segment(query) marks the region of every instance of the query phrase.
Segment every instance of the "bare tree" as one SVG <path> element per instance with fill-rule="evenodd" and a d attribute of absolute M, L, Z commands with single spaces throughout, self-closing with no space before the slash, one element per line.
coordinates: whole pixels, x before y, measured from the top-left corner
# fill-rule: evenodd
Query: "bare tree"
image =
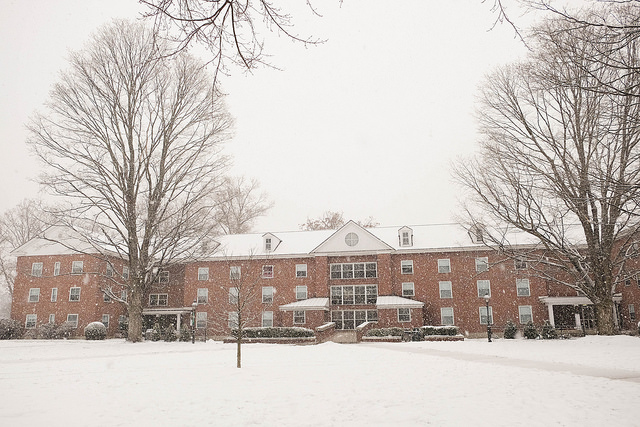
<path fill-rule="evenodd" d="M 535 47 L 529 61 L 502 68 L 489 76 L 481 92 L 479 109 L 480 131 L 484 137 L 477 158 L 456 164 L 455 177 L 471 194 L 474 205 L 468 208 L 471 223 L 495 230 L 516 229 L 533 236 L 539 243 L 529 255 L 536 254 L 536 260 L 544 264 L 547 277 L 583 293 L 594 303 L 599 334 L 614 333 L 615 322 L 613 298 L 638 228 L 637 200 L 640 195 L 639 106 L 636 99 L 640 75 L 602 66 L 602 62 L 593 59 L 599 52 L 592 45 L 602 39 L 601 29 L 591 27 L 569 28 L 565 20 L 553 19 L 542 25 L 535 33 Z M 591 90 L 603 79 L 616 80 L 626 89 L 615 94 Z M 503 233 L 489 237 L 506 252 L 519 257 Z M 628 50 L 626 60 L 633 64 L 638 62 L 635 50 Z"/>
<path fill-rule="evenodd" d="M 227 161 L 221 154 L 221 144 L 227 137 L 231 122 L 220 97 L 214 91 L 211 76 L 200 62 L 186 54 L 165 56 L 170 49 L 157 41 L 155 34 L 144 26 L 121 21 L 100 29 L 86 49 L 71 56 L 69 69 L 51 91 L 47 114 L 36 114 L 29 127 L 31 147 L 46 167 L 41 183 L 70 203 L 57 215 L 83 235 L 92 246 L 107 259 L 114 254 L 128 263 L 129 275 L 126 285 L 129 289 L 127 301 L 129 320 L 128 340 L 141 341 L 143 296 L 156 279 L 161 268 L 191 256 L 203 247 L 202 241 L 209 231 L 200 220 L 214 209 L 209 195 L 214 194 Z M 111 297 L 120 298 L 112 292 Z"/>
<path fill-rule="evenodd" d="M 325 211 L 322 216 L 316 219 L 307 218 L 306 223 L 300 225 L 300 230 L 324 230 L 337 229 L 344 225 L 345 221 L 342 212 L 332 211 Z M 366 228 L 375 227 L 380 224 L 372 217 L 369 217 L 361 221 L 357 221 L 358 224 Z"/>
<path fill-rule="evenodd" d="M 223 234 L 239 234 L 248 233 L 251 229 L 254 222 L 258 217 L 262 216 L 271 208 L 273 204 L 269 202 L 265 193 L 259 192 L 259 184 L 257 180 L 253 179 L 248 181 L 243 177 L 227 177 L 224 180 L 217 193 L 216 198 L 217 203 L 214 215 L 214 221 Z"/>

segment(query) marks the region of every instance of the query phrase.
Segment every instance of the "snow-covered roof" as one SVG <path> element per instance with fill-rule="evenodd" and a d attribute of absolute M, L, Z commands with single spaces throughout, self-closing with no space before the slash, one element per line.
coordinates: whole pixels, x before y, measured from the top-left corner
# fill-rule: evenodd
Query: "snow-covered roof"
<path fill-rule="evenodd" d="M 324 310 L 329 311 L 329 298 L 309 298 L 311 299 L 302 300 L 280 306 L 279 309 L 283 311 Z"/>
<path fill-rule="evenodd" d="M 397 296 L 378 296 L 376 304 L 377 308 L 382 309 L 408 308 L 420 308 L 424 306 L 424 303 L 406 298 L 404 298 Z"/>
<path fill-rule="evenodd" d="M 17 256 L 59 255 L 83 253 L 99 253 L 96 249 L 82 239 L 80 235 L 69 228 L 64 226 L 53 226 L 48 228 L 43 232 L 42 236 L 34 238 L 12 251 L 12 255 Z"/>

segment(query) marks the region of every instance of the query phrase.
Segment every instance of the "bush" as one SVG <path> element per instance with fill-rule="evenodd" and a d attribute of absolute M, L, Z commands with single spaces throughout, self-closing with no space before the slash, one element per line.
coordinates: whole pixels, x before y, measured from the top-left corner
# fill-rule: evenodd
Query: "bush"
<path fill-rule="evenodd" d="M 123 338 L 127 338 L 128 336 L 128 330 L 129 322 L 128 317 L 123 317 L 125 318 L 119 318 L 118 325 L 118 329 Z"/>
<path fill-rule="evenodd" d="M 181 328 L 179 339 L 182 342 L 187 342 L 191 340 L 191 333 L 190 329 L 187 325 L 183 324 Z"/>
<path fill-rule="evenodd" d="M 177 340 L 177 333 L 175 328 L 172 324 L 164 330 L 164 341 L 169 342 L 173 342 Z"/>
<path fill-rule="evenodd" d="M 541 334 L 542 338 L 545 339 L 556 339 L 558 338 L 558 334 L 556 330 L 550 323 L 547 319 L 545 321 L 542 327 Z"/>
<path fill-rule="evenodd" d="M 448 326 L 421 326 L 420 330 L 422 337 L 427 336 L 439 335 L 442 336 L 454 336 L 458 335 L 458 330 L 457 326 L 450 325 Z"/>
<path fill-rule="evenodd" d="M 376 337 L 399 336 L 403 336 L 403 328 L 393 327 L 391 328 L 385 328 L 371 329 L 366 332 L 365 336 Z"/>
<path fill-rule="evenodd" d="M 64 334 L 59 325 L 52 323 L 45 323 L 38 328 L 38 336 L 43 339 L 60 339 L 64 338 Z"/>
<path fill-rule="evenodd" d="M 61 335 L 61 338 L 69 338 L 76 335 L 77 326 L 74 324 L 70 322 L 65 321 L 58 327 L 58 331 Z"/>
<path fill-rule="evenodd" d="M 526 338 L 529 339 L 536 339 L 540 336 L 533 322 L 529 321 L 524 327 L 523 333 Z"/>
<path fill-rule="evenodd" d="M 151 340 L 154 341 L 160 341 L 162 338 L 162 331 L 160 325 L 157 323 L 155 323 L 152 330 L 151 336 Z"/>
<path fill-rule="evenodd" d="M 517 328 L 515 324 L 510 320 L 508 320 L 505 326 L 504 332 L 503 335 L 505 339 L 515 339 L 517 332 Z"/>
<path fill-rule="evenodd" d="M 0 340 L 17 339 L 21 338 L 24 334 L 24 328 L 21 322 L 11 319 L 0 319 Z"/>
<path fill-rule="evenodd" d="M 90 322 L 84 329 L 84 333 L 85 339 L 90 340 L 104 340 L 107 334 L 107 330 L 104 324 L 100 322 Z"/>
<path fill-rule="evenodd" d="M 315 336 L 314 331 L 310 329 L 298 327 L 261 327 L 253 328 L 243 328 L 243 338 L 290 338 L 311 337 Z M 238 333 L 238 329 L 232 329 L 232 337 L 237 337 Z"/>

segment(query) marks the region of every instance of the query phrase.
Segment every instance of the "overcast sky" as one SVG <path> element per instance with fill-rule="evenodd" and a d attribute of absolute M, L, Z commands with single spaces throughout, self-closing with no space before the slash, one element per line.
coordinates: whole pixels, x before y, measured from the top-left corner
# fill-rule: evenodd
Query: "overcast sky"
<path fill-rule="evenodd" d="M 295 33 L 328 40 L 323 44 L 307 48 L 275 34 L 264 34 L 265 48 L 279 70 L 263 68 L 248 74 L 236 70 L 222 81 L 230 113 L 235 119 L 235 137 L 227 143 L 226 152 L 234 157 L 233 174 L 256 178 L 275 204 L 273 209 L 255 225 L 260 232 L 294 230 L 309 217 L 318 217 L 326 210 L 342 211 L 347 219 L 362 219 L 372 216 L 383 225 L 405 225 L 450 222 L 456 213 L 458 190 L 452 182 L 449 171 L 452 159 L 472 153 L 477 143 L 474 103 L 478 84 L 486 73 L 523 55 L 525 50 L 509 26 L 500 25 L 490 31 L 495 17 L 490 10 L 492 1 L 470 0 L 405 0 L 398 2 L 367 0 L 324 0 L 314 2 L 322 18 L 297 10 Z M 0 0 L 0 130 L 2 149 L 0 156 L 1 212 L 27 197 L 38 197 L 38 187 L 33 181 L 40 166 L 25 147 L 25 123 L 35 110 L 41 109 L 60 70 L 65 69 L 68 52 L 82 47 L 95 29 L 117 17 L 138 18 L 143 8 L 134 0 Z"/>

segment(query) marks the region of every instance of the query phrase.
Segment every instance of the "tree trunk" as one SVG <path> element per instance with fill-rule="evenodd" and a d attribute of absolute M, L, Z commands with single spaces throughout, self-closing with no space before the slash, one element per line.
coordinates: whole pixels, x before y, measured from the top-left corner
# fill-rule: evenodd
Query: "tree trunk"
<path fill-rule="evenodd" d="M 594 305 L 595 313 L 596 317 L 597 331 L 599 335 L 615 335 L 614 309 L 614 305 L 612 299 L 607 299 L 595 304 Z"/>
<path fill-rule="evenodd" d="M 237 368 L 241 368 L 241 351 L 242 335 L 241 331 L 238 331 L 239 335 L 237 339 Z"/>
<path fill-rule="evenodd" d="M 128 315 L 129 317 L 128 336 L 127 340 L 131 342 L 138 342 L 142 341 L 142 293 L 136 290 L 132 290 L 130 298 Z"/>

